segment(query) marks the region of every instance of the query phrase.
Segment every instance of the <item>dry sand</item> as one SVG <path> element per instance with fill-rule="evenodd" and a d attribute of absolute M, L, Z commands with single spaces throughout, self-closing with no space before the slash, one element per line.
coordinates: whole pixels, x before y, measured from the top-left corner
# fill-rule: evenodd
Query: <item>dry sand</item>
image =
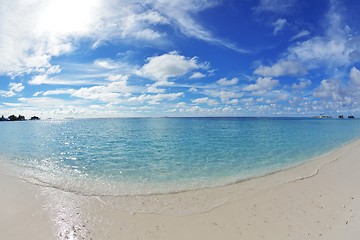
<path fill-rule="evenodd" d="M 0 240 L 31 239 L 150 239 L 263 239 L 360 239 L 360 141 L 356 141 L 342 148 L 294 168 L 258 178 L 223 187 L 199 190 L 167 195 L 128 197 L 112 197 L 84 196 L 47 187 L 34 185 L 12 176 L 0 175 Z"/>

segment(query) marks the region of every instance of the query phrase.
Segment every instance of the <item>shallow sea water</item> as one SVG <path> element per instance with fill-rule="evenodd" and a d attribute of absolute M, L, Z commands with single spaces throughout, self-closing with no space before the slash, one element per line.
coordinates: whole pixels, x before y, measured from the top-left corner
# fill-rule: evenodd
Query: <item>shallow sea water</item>
<path fill-rule="evenodd" d="M 121 119 L 48 120 L 17 122 L 0 122 L 0 154 L 9 160 L 6 165 L 10 165 L 14 174 L 33 183 L 88 195 L 106 195 L 115 196 L 166 193 L 225 185 L 283 169 L 295 165 L 344 145 L 360 136 L 360 121 L 356 119 L 269 118 L 127 118 Z"/>

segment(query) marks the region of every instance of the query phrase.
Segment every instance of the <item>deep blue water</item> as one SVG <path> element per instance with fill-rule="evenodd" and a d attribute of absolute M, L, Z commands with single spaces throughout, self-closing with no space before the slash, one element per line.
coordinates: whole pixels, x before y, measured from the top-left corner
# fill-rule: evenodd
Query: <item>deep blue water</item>
<path fill-rule="evenodd" d="M 100 119 L 11 122 L 0 122 L 0 134 L 1 138 L 0 153 L 11 161 L 17 175 L 30 181 L 84 194 L 115 195 L 165 193 L 227 184 L 279 170 L 322 154 L 360 137 L 360 120 L 354 119 L 270 118 L 131 118 L 127 119 Z"/>

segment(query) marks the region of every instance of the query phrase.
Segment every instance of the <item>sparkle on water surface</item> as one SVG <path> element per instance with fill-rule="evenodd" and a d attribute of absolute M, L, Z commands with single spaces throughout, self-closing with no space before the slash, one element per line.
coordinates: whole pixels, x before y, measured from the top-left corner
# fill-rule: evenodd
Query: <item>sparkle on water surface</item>
<path fill-rule="evenodd" d="M 359 137 L 360 133 L 360 121 L 344 119 L 275 118 L 131 118 L 129 119 L 97 119 L 46 121 L 6 122 L 0 124 L 0 130 L 3 142 L 0 147 L 1 152 L 16 166 L 18 175 L 31 182 L 89 195 L 124 195 L 165 193 L 223 185 L 279 170 L 319 155 Z"/>

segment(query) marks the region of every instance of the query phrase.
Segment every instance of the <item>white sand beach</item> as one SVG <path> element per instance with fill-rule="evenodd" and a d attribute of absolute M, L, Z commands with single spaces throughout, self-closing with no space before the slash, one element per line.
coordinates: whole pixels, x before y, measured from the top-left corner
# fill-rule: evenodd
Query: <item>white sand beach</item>
<path fill-rule="evenodd" d="M 84 196 L 48 187 L 34 185 L 12 176 L 0 174 L 0 240 L 31 239 L 43 240 L 54 239 L 254 239 L 358 239 L 360 232 L 360 140 L 294 168 L 228 186 L 166 195 L 129 197 L 112 197 Z"/>

